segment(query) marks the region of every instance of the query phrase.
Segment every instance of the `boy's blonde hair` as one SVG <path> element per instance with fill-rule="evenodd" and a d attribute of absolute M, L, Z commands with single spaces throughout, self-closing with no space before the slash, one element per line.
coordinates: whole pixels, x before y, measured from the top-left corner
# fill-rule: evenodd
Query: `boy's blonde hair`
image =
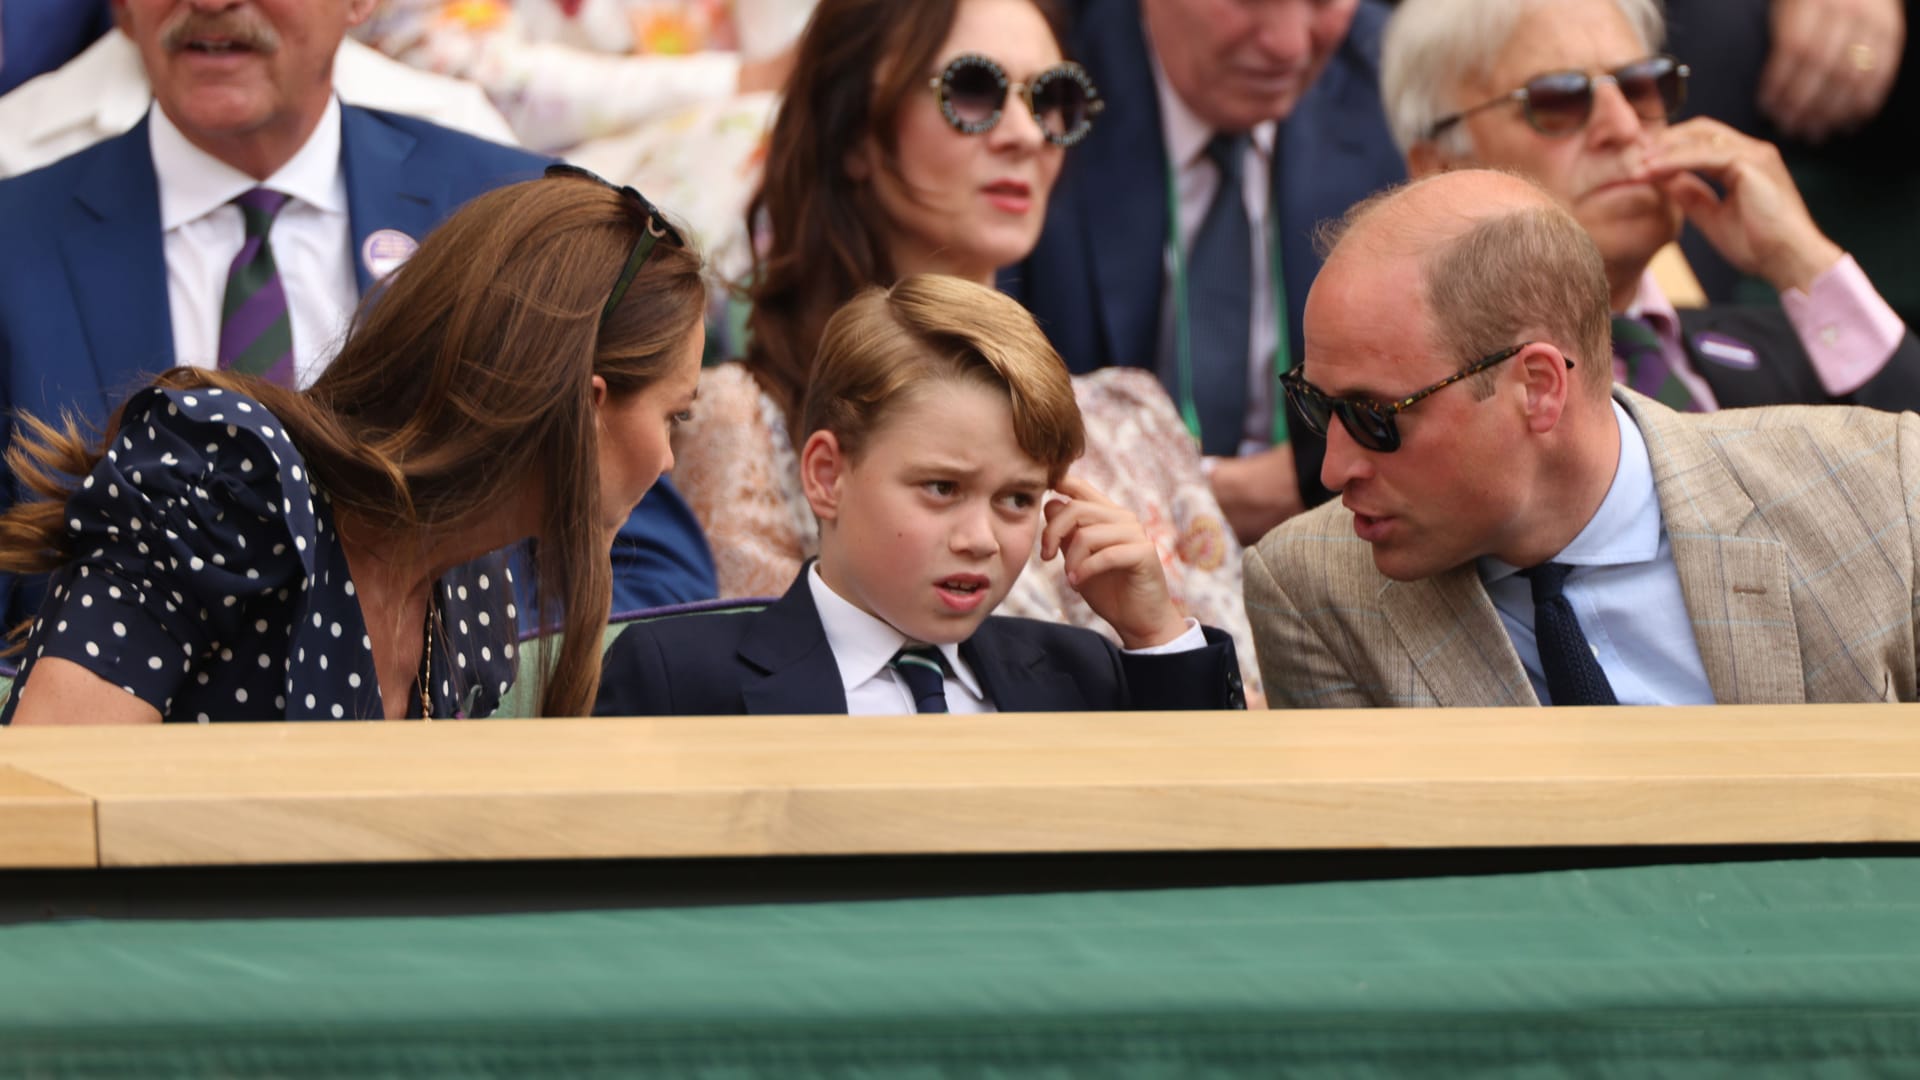
<path fill-rule="evenodd" d="M 1084 428 L 1066 366 L 1023 306 L 994 289 L 951 276 L 924 274 L 905 278 L 890 288 L 871 287 L 841 307 L 826 324 L 802 410 L 803 432 L 830 431 L 848 457 L 858 459 L 867 440 L 899 403 L 946 380 L 963 380 L 1007 393 L 1015 437 L 1022 451 L 1048 469 L 1049 485 L 1056 485 L 1084 449 Z"/>

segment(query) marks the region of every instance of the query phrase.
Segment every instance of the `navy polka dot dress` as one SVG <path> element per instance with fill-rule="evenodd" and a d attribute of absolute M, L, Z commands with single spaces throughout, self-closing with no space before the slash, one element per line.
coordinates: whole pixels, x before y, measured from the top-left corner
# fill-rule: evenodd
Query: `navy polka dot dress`
<path fill-rule="evenodd" d="M 327 497 L 313 486 L 301 456 L 262 404 L 220 389 L 168 390 L 144 389 L 128 402 L 115 443 L 66 504 L 67 528 L 77 556 L 53 576 L 0 723 L 8 723 L 22 693 L 30 694 L 33 665 L 45 655 L 71 660 L 155 707 L 167 721 L 380 719 L 385 715 L 370 642 Z M 436 582 L 429 694 L 433 718 L 476 717 L 490 714 L 514 679 L 517 610 L 505 558 L 491 556 L 455 569 Z M 408 716 L 421 716 L 419 685 L 411 689 Z"/>

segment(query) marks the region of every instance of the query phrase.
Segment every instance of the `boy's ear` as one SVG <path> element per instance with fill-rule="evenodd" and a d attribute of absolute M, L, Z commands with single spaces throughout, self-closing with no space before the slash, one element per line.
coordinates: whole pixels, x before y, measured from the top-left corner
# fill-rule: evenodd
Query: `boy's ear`
<path fill-rule="evenodd" d="M 824 523 L 836 519 L 841 490 L 841 484 L 850 462 L 833 432 L 819 429 L 809 436 L 800 453 L 800 471 L 806 497 L 817 518 Z"/>

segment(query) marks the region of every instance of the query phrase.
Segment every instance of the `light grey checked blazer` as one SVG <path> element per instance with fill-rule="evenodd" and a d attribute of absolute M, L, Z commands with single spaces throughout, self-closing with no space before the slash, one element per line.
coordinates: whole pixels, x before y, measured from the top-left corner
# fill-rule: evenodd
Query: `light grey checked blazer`
<path fill-rule="evenodd" d="M 1758 407 L 1683 415 L 1618 386 L 1615 392 L 1646 438 L 1661 510 L 1704 666 L 1717 702 L 1730 703 L 1916 701 L 1916 497 L 1920 495 L 1920 415 L 1841 406 Z M 1272 705 L 1297 707 L 1538 705 L 1538 699 L 1472 564 L 1415 583 L 1392 582 L 1375 569 L 1369 545 L 1354 535 L 1351 513 L 1335 502 L 1285 523 L 1245 553 L 1245 593 L 1260 665 Z"/>

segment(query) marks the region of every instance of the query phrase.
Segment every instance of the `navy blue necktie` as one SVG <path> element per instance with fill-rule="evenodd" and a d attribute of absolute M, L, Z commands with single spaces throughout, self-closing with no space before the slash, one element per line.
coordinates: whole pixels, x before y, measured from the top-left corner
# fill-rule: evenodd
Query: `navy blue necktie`
<path fill-rule="evenodd" d="M 1249 353 L 1253 310 L 1251 229 L 1244 197 L 1242 172 L 1250 140 L 1249 134 L 1216 134 L 1205 149 L 1219 173 L 1219 186 L 1195 236 L 1189 259 L 1188 304 L 1194 402 L 1200 423 L 1203 453 L 1219 457 L 1237 454 L 1246 421 Z"/>
<path fill-rule="evenodd" d="M 914 698 L 916 711 L 920 713 L 945 713 L 949 711 L 944 691 L 945 663 L 939 649 L 933 646 L 920 645 L 903 647 L 888 664 L 906 684 Z"/>
<path fill-rule="evenodd" d="M 1562 591 L 1572 566 L 1550 562 L 1519 572 L 1530 581 L 1535 610 L 1534 627 L 1539 654 L 1552 705 L 1616 705 L 1616 697 L 1580 626 L 1572 606 Z"/>

